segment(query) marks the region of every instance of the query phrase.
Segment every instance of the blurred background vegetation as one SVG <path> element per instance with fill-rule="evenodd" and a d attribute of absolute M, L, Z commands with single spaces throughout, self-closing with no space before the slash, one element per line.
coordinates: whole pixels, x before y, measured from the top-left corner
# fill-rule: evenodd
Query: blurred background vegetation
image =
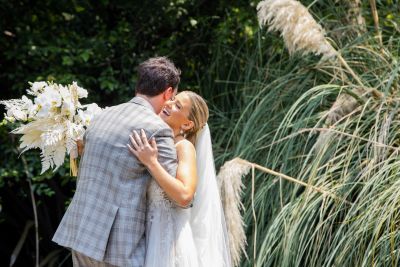
<path fill-rule="evenodd" d="M 312 56 L 289 56 L 279 35 L 259 29 L 256 14 L 257 1 L 232 0 L 108 1 L 58 1 L 0 0 L 0 77 L 1 99 L 20 98 L 28 86 L 28 81 L 53 80 L 59 83 L 76 82 L 90 92 L 86 103 L 96 102 L 103 107 L 127 101 L 132 98 L 135 81 L 135 67 L 145 59 L 158 55 L 169 56 L 182 71 L 181 89 L 195 90 L 206 98 L 211 110 L 210 126 L 213 136 L 217 169 L 227 160 L 239 156 L 307 181 L 303 157 L 316 138 L 312 136 L 296 139 L 274 146 L 269 144 L 300 129 L 318 125 L 320 111 L 330 108 L 341 90 L 334 86 L 320 92 L 318 86 L 340 82 L 329 73 L 329 66 L 319 65 L 319 58 Z M 0 266 L 9 265 L 13 254 L 16 258 L 14 266 L 35 266 L 35 234 L 31 192 L 33 191 L 37 208 L 41 266 L 71 266 L 69 252 L 50 241 L 75 189 L 75 178 L 69 176 L 68 164 L 54 173 L 50 172 L 40 175 L 40 159 L 38 151 L 29 151 L 22 159 L 18 154 L 18 137 L 8 133 L 16 125 L 0 124 L 0 233 L 2 240 L 0 247 Z M 397 0 L 376 0 L 384 47 L 378 43 L 369 1 L 345 0 L 303 0 L 302 2 L 327 31 L 327 35 L 366 79 L 378 87 L 387 73 L 392 73 L 392 84 L 398 84 L 397 73 L 390 70 L 396 69 L 400 46 L 400 6 Z M 279 219 L 290 217 L 288 207 L 298 205 L 293 202 L 304 192 L 298 188 L 269 176 L 258 174 L 257 179 L 256 205 L 259 244 L 255 244 L 258 253 L 253 260 L 254 225 L 250 207 L 250 180 L 245 178 L 247 188 L 243 198 L 246 208 L 244 212 L 249 240 L 248 251 L 249 259 L 243 259 L 243 266 L 250 266 L 256 263 L 261 266 L 334 266 L 333 261 L 317 261 L 315 253 L 324 253 L 320 245 L 297 242 L 303 245 L 296 258 L 290 255 L 293 248 L 270 239 Z M 354 253 L 354 259 L 336 266 L 357 266 L 359 255 Z M 377 51 L 390 61 L 386 66 L 372 51 Z M 350 48 L 365 46 L 369 52 L 359 53 Z M 306 96 L 315 101 L 311 107 L 308 102 L 298 102 Z M 276 250 L 267 247 L 263 241 L 270 243 Z M 311 229 L 318 223 L 312 223 L 305 228 Z M 365 65 L 356 64 L 365 58 Z M 318 215 L 311 215 L 312 220 L 317 220 Z M 371 66 L 371 73 L 363 67 Z M 314 207 L 321 203 L 314 199 Z"/>

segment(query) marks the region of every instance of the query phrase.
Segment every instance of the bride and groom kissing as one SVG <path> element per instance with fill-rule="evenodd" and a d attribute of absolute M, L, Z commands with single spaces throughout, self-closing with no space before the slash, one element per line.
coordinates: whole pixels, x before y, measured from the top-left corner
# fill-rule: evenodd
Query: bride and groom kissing
<path fill-rule="evenodd" d="M 180 72 L 168 58 L 164 57 L 149 58 L 139 65 L 136 87 L 136 96 L 128 102 L 108 108 L 94 118 L 84 135 L 84 150 L 80 164 L 76 192 L 54 236 L 53 241 L 72 250 L 73 265 L 81 267 L 92 266 L 169 267 L 232 266 L 231 261 L 227 231 L 215 174 L 210 133 L 207 123 L 209 113 L 205 101 L 194 92 L 186 91 L 176 94 L 180 78 Z"/>

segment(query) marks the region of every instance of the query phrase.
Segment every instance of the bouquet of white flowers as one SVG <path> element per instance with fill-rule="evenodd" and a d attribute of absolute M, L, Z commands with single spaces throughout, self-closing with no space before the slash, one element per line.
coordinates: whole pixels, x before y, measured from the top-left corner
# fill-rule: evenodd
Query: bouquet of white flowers
<path fill-rule="evenodd" d="M 88 91 L 78 86 L 76 82 L 65 86 L 49 82 L 38 82 L 30 83 L 31 87 L 26 92 L 34 97 L 33 101 L 24 95 L 21 99 L 16 99 L 0 101 L 6 108 L 5 120 L 12 122 L 18 121 L 24 124 L 11 132 L 15 134 L 22 134 L 20 148 L 22 149 L 22 153 L 29 149 L 36 148 L 41 148 L 42 169 L 42 173 L 51 168 L 58 169 L 64 162 L 66 153 L 70 155 L 71 161 L 71 170 L 74 176 L 77 174 L 77 167 L 75 161 L 78 155 L 76 141 L 82 139 L 83 135 L 93 116 L 102 111 L 97 104 L 81 105 L 79 98 L 87 98 Z"/>

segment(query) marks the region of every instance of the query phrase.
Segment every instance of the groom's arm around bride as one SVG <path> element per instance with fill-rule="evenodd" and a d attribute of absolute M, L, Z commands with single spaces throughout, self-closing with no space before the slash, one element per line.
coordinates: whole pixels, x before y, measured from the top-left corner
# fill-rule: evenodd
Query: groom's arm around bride
<path fill-rule="evenodd" d="M 85 141 L 85 150 L 80 165 L 76 192 L 53 238 L 57 243 L 72 250 L 74 261 L 74 266 L 87 266 L 86 262 L 91 262 L 91 266 L 143 266 L 145 253 L 146 190 L 151 177 L 143 165 L 136 158 L 131 156 L 126 148 L 132 130 L 145 129 L 147 136 L 154 136 L 157 142 L 160 162 L 171 175 L 175 176 L 177 160 L 172 131 L 160 118 L 158 114 L 166 101 L 175 95 L 180 79 L 180 72 L 169 59 L 163 57 L 149 59 L 141 64 L 138 69 L 138 78 L 136 86 L 136 96 L 131 101 L 106 109 L 95 118 L 86 132 Z"/>

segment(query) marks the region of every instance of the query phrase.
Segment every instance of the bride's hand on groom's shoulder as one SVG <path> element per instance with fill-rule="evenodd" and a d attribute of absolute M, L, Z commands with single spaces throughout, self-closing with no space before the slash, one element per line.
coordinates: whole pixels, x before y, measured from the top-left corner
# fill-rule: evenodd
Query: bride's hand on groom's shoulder
<path fill-rule="evenodd" d="M 139 134 L 136 130 L 133 130 L 131 135 L 128 137 L 130 137 L 131 145 L 127 144 L 128 148 L 131 152 L 133 154 L 147 167 L 158 162 L 158 151 L 156 143 L 155 138 L 151 138 L 150 143 L 149 140 L 148 140 L 144 130 L 142 129 Z"/>

